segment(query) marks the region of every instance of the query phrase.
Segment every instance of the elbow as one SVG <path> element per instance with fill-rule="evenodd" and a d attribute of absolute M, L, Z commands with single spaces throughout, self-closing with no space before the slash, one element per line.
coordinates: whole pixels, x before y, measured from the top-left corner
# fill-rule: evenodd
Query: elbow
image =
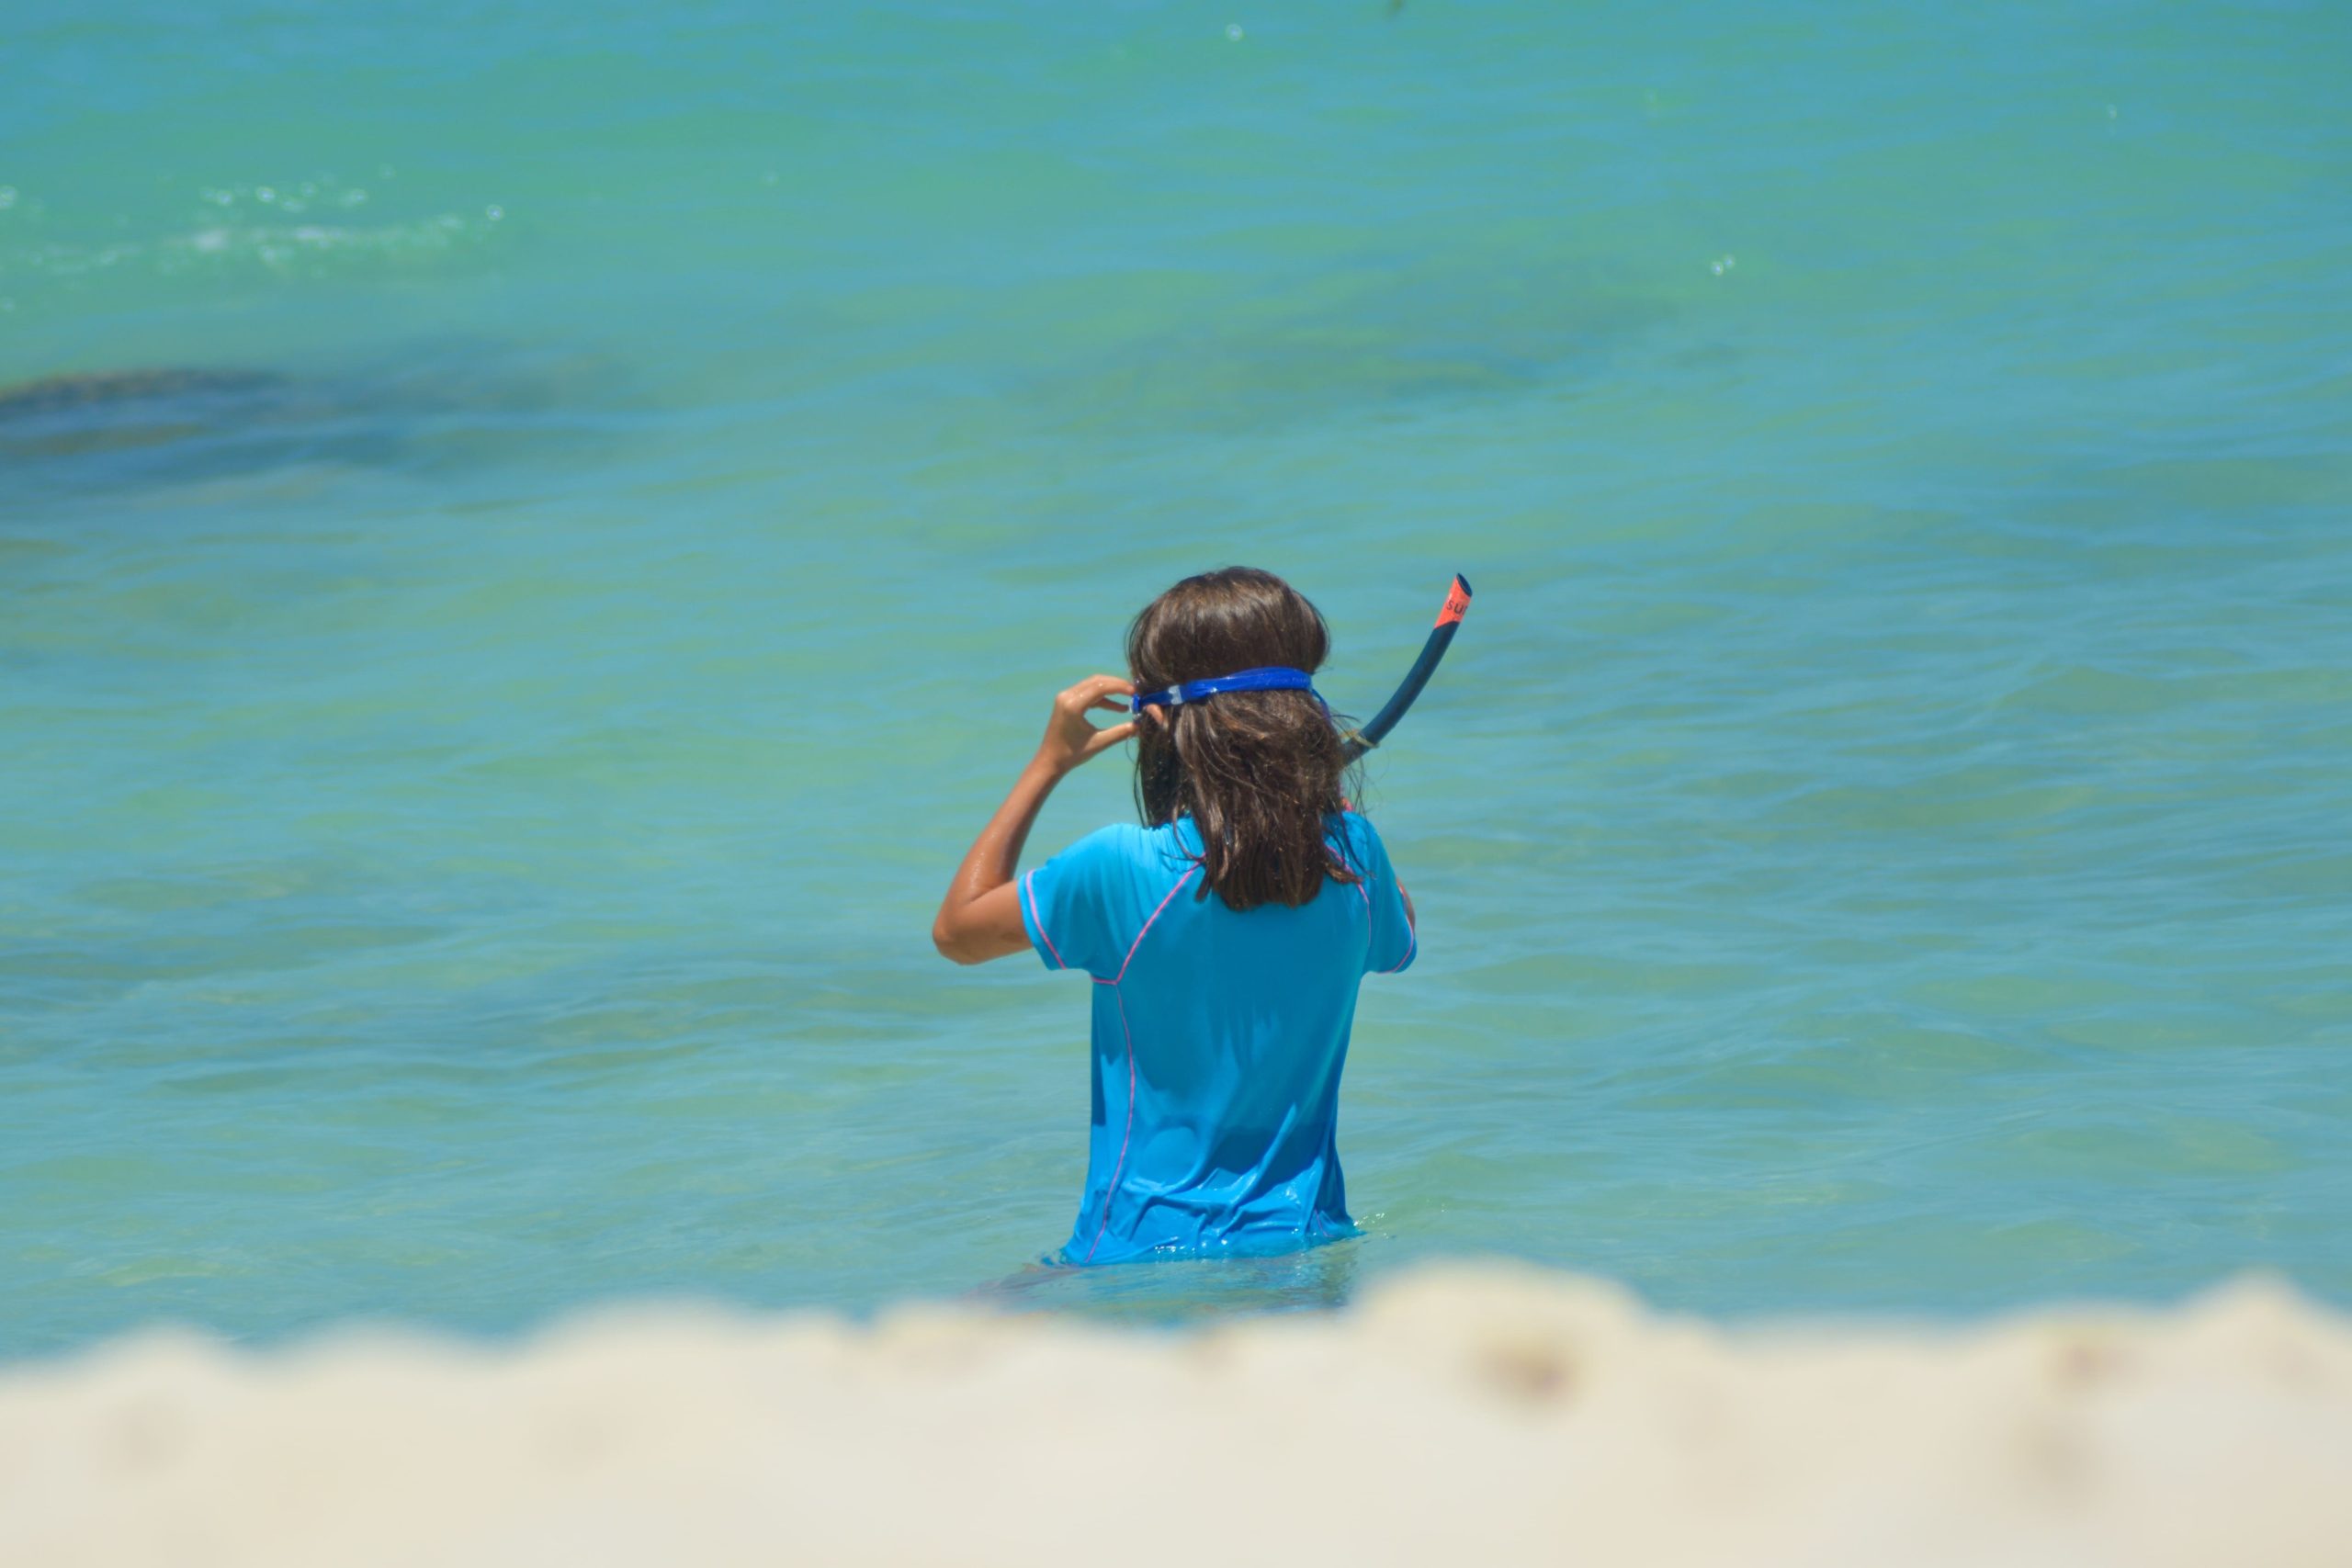
<path fill-rule="evenodd" d="M 973 951 L 964 934 L 956 929 L 944 917 L 934 921 L 932 934 L 934 949 L 944 957 L 956 964 L 967 966 L 981 962 L 983 955 Z"/>

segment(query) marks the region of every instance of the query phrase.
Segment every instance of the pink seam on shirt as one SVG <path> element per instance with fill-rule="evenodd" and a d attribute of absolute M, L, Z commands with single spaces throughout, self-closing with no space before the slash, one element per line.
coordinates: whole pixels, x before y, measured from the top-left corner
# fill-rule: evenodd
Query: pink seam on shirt
<path fill-rule="evenodd" d="M 1408 944 L 1407 953 L 1392 967 L 1378 972 L 1382 974 L 1394 974 L 1399 972 L 1413 957 L 1417 952 L 1418 935 L 1417 927 L 1410 911 L 1410 906 L 1408 901 Z M 1405 892 L 1400 881 L 1397 885 L 1401 900 L 1405 899 Z"/>
<path fill-rule="evenodd" d="M 1128 1071 L 1128 1104 L 1121 1148 L 1103 1194 L 1102 1211 L 1096 1234 L 1080 1263 L 1090 1262 L 1106 1232 L 1112 1202 L 1116 1191 L 1131 1142 L 1136 1104 L 1136 1074 L 1132 1030 L 1125 1016 L 1119 985 L 1143 940 L 1166 907 L 1200 867 L 1190 868 L 1148 917 L 1126 953 L 1118 974 L 1107 981 L 1096 976 L 1094 983 L 1112 986 L 1122 1025 Z"/>
<path fill-rule="evenodd" d="M 1183 890 L 1183 884 L 1193 878 L 1193 874 L 1201 868 L 1194 865 L 1192 872 L 1186 872 L 1169 891 L 1169 896 L 1159 901 L 1159 909 L 1152 909 L 1152 919 L 1143 922 L 1143 931 L 1136 931 L 1136 940 L 1126 943 L 1126 957 L 1120 959 L 1120 973 L 1109 979 L 1115 986 L 1126 977 L 1126 966 L 1136 962 L 1136 947 L 1143 946 L 1143 938 L 1149 936 L 1153 919 L 1159 919 L 1159 910 L 1169 907 L 1169 898 L 1173 898 Z"/>
<path fill-rule="evenodd" d="M 1146 935 L 1169 903 L 1200 868 L 1196 865 L 1187 871 L 1148 919 L 1125 954 L 1119 971 L 1112 982 L 1114 986 L 1121 980 Z"/>
<path fill-rule="evenodd" d="M 1102 1214 L 1097 1232 L 1081 1263 L 1090 1262 L 1106 1231 L 1112 1201 L 1119 1183 L 1132 1134 L 1136 1099 L 1136 1068 L 1132 1032 L 1125 1015 L 1123 998 L 1113 981 L 1114 1002 L 1118 1007 L 1125 1044 L 1129 1077 L 1126 1119 L 1121 1149 L 1103 1195 Z"/>
<path fill-rule="evenodd" d="M 1035 874 L 1034 870 L 1023 879 L 1023 887 L 1028 902 L 1033 920 L 1040 936 L 1046 942 L 1048 953 L 1054 957 L 1057 967 L 1067 968 L 1046 931 L 1034 897 L 1034 877 Z"/>

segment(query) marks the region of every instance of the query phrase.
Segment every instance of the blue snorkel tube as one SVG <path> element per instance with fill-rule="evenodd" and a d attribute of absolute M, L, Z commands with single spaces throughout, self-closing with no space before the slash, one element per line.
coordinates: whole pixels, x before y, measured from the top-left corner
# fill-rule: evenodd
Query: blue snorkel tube
<path fill-rule="evenodd" d="M 1345 760 L 1351 764 L 1380 743 L 1418 698 L 1446 652 L 1470 604 L 1472 591 L 1465 578 L 1456 574 L 1440 615 L 1418 659 L 1400 685 L 1369 723 L 1342 736 Z M 1304 690 L 1323 703 L 1307 672 L 1292 667 L 1263 667 L 1134 694 L 1129 709 L 1137 715 L 1153 706 L 1177 707 L 1224 693 Z"/>
<path fill-rule="evenodd" d="M 1465 578 L 1456 573 L 1435 624 L 1416 661 L 1399 686 L 1371 721 L 1343 738 L 1346 759 L 1351 764 L 1381 742 L 1416 700 L 1443 658 L 1469 606 L 1473 592 Z"/>

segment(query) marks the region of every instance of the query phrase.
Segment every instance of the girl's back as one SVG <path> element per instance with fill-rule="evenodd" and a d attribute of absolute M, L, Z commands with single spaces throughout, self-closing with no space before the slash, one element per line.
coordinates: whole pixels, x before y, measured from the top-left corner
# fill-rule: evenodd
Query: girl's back
<path fill-rule="evenodd" d="M 1307 904 L 1235 910 L 1219 897 L 1190 897 L 1203 867 L 1199 833 L 1189 817 L 1153 829 L 1123 825 L 1101 829 L 1020 879 L 1021 910 L 1035 949 L 1048 968 L 1081 969 L 1092 978 L 1093 1111 L 1086 1195 L 1063 1258 L 1073 1263 L 1109 1261 L 1156 1251 L 1290 1247 L 1351 1232 L 1335 1142 L 1337 1102 L 1361 976 L 1408 967 L 1416 944 L 1384 847 L 1368 819 L 1349 812 L 1332 819 L 1328 843 L 1363 875 L 1351 885 L 1328 879 Z"/>

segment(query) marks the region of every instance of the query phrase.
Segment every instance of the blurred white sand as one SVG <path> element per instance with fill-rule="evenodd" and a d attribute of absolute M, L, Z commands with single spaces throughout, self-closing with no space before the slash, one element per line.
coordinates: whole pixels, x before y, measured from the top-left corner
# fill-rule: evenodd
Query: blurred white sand
<path fill-rule="evenodd" d="M 1178 1337 L 930 1307 L 894 1314 L 874 1327 L 669 1312 L 583 1319 L 508 1352 L 369 1335 L 254 1356 L 184 1337 L 146 1336 L 74 1359 L 0 1371 L 0 1564 L 52 1565 L 1186 1563 L 2230 1564 L 2352 1564 L 2352 1323 L 2270 1284 L 2243 1283 L 2172 1312 L 2060 1311 L 1951 1334 L 1879 1327 L 1728 1332 L 1649 1314 L 1611 1287 L 1532 1270 L 1450 1268 L 1392 1281 L 1339 1317 L 1271 1319 Z"/>

